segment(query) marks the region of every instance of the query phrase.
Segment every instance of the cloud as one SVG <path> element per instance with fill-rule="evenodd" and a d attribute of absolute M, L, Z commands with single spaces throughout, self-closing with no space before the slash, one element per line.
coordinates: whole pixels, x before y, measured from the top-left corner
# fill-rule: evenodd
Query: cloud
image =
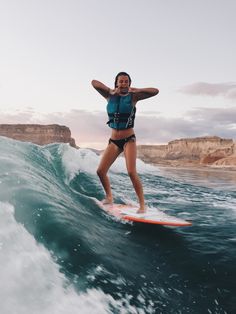
<path fill-rule="evenodd" d="M 186 112 L 183 117 L 173 118 L 155 117 L 151 118 L 141 117 L 143 116 L 137 118 L 136 128 L 136 132 L 139 136 L 140 141 L 144 143 L 165 143 L 174 139 L 208 136 L 216 135 L 225 138 L 236 138 L 236 122 L 234 118 L 236 115 L 236 108 L 228 108 L 227 110 L 214 108 L 194 108 L 196 109 Z"/>
<path fill-rule="evenodd" d="M 235 119 L 236 113 L 236 108 L 226 108 L 228 109 L 216 108 L 196 108 L 187 112 L 181 117 L 171 118 L 167 118 L 160 115 L 137 115 L 136 121 L 135 132 L 138 140 L 138 144 L 151 144 L 166 143 L 174 139 L 205 136 L 216 135 L 225 138 L 236 138 L 236 123 Z M 68 112 L 57 112 L 45 115 L 40 115 L 30 109 L 25 112 L 17 112 L 13 114 L 7 114 L 1 113 L 0 118 L 0 123 L 33 123 L 66 125 L 70 128 L 72 135 L 76 140 L 77 145 L 82 146 L 93 146 L 104 148 L 110 136 L 110 130 L 106 124 L 107 118 L 105 112 L 91 112 L 83 110 L 72 110 Z"/>
<path fill-rule="evenodd" d="M 183 86 L 183 87 L 178 90 L 181 92 L 187 94 L 194 95 L 219 96 L 223 96 L 230 99 L 236 99 L 236 83 L 222 83 L 214 84 L 203 82 L 198 82 L 190 85 Z"/>
<path fill-rule="evenodd" d="M 48 115 L 42 119 L 47 123 L 54 123 L 63 124 L 69 126 L 72 132 L 72 136 L 76 138 L 79 142 L 100 142 L 104 141 L 104 138 L 108 136 L 107 128 L 106 124 L 107 118 L 104 112 L 93 112 L 82 110 L 71 110 L 70 112 L 64 113 L 59 112 Z"/>
<path fill-rule="evenodd" d="M 16 110 L 13 112 L 0 112 L 0 123 L 5 124 L 13 124 L 36 123 L 40 123 L 40 119 L 38 118 L 38 114 L 30 107 L 23 110 Z"/>
<path fill-rule="evenodd" d="M 186 116 L 191 118 L 189 119 L 194 119 L 195 123 L 199 123 L 200 121 L 204 122 L 204 123 L 208 121 L 210 123 L 208 127 L 215 125 L 219 125 L 219 127 L 226 127 L 235 124 L 236 126 L 236 107 L 226 108 L 203 108 L 199 107 L 186 112 Z"/>

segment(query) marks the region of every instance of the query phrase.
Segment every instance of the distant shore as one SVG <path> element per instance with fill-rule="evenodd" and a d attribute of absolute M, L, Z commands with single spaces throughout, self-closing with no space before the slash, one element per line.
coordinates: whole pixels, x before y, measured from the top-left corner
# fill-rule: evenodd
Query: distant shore
<path fill-rule="evenodd" d="M 186 161 L 187 162 L 181 161 L 167 161 L 163 160 L 159 162 L 157 162 L 147 161 L 146 158 L 142 158 L 140 155 L 138 158 L 146 163 L 160 168 L 184 170 L 197 170 L 214 171 L 218 171 L 220 172 L 225 171 L 229 172 L 230 171 L 236 171 L 236 165 L 228 165 L 230 166 L 224 165 L 207 165 Z M 91 148 L 87 148 L 89 149 L 96 153 L 97 155 L 101 155 L 102 154 L 104 150 L 99 150 Z"/>
<path fill-rule="evenodd" d="M 220 166 L 202 165 L 182 165 L 184 164 L 178 165 L 166 165 L 155 163 L 150 163 L 150 164 L 159 168 L 168 169 L 188 170 L 205 171 L 213 171 L 215 172 L 220 171 L 218 172 L 227 171 L 225 172 L 235 171 L 236 173 L 236 166 Z"/>

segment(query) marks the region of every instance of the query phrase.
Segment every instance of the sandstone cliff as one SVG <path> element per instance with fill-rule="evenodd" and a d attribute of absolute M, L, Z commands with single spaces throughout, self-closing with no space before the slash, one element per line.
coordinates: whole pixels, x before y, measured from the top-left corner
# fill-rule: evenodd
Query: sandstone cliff
<path fill-rule="evenodd" d="M 0 124 L 0 136 L 3 136 L 18 140 L 23 141 L 31 142 L 39 145 L 43 145 L 57 142 L 68 143 L 73 147 L 77 147 L 75 141 L 71 136 L 71 132 L 68 127 L 55 124 L 51 125 L 27 124 Z"/>
<path fill-rule="evenodd" d="M 223 139 L 214 135 L 213 137 L 204 137 L 184 139 L 175 140 L 170 142 L 166 145 L 142 145 L 138 146 L 138 157 L 143 160 L 147 162 L 156 164 L 174 166 L 188 166 L 211 165 L 222 165 L 226 164 L 229 165 L 236 166 L 236 151 L 235 144 L 232 139 Z M 225 162 L 222 161 L 225 159 Z"/>

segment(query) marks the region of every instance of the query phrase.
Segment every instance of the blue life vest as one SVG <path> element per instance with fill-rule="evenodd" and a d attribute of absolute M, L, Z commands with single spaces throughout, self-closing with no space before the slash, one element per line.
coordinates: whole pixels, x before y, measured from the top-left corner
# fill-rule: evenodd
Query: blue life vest
<path fill-rule="evenodd" d="M 107 123 L 111 128 L 116 129 L 126 129 L 134 127 L 134 123 L 136 108 L 132 103 L 132 96 L 133 95 L 129 94 L 125 96 L 113 95 L 110 96 L 107 106 L 107 111 L 109 119 Z"/>

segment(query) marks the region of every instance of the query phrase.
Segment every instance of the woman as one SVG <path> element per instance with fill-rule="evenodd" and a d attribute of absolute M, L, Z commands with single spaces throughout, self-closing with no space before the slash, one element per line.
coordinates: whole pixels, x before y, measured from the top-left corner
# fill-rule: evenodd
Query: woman
<path fill-rule="evenodd" d="M 107 173 L 110 167 L 122 151 L 124 153 L 127 170 L 133 185 L 139 201 L 139 208 L 137 213 L 145 213 L 145 203 L 142 185 L 136 170 L 136 138 L 133 130 L 136 108 L 136 103 L 141 100 L 157 95 L 159 90 L 155 88 L 131 88 L 131 77 L 125 72 L 119 72 L 115 79 L 115 88 L 111 89 L 102 83 L 96 80 L 92 80 L 92 85 L 108 102 L 107 107 L 107 111 L 109 119 L 107 123 L 112 130 L 108 145 L 104 152 L 98 168 L 97 172 L 106 194 L 106 196 L 102 203 L 107 204 L 112 204 L 113 200 L 110 183 Z"/>

